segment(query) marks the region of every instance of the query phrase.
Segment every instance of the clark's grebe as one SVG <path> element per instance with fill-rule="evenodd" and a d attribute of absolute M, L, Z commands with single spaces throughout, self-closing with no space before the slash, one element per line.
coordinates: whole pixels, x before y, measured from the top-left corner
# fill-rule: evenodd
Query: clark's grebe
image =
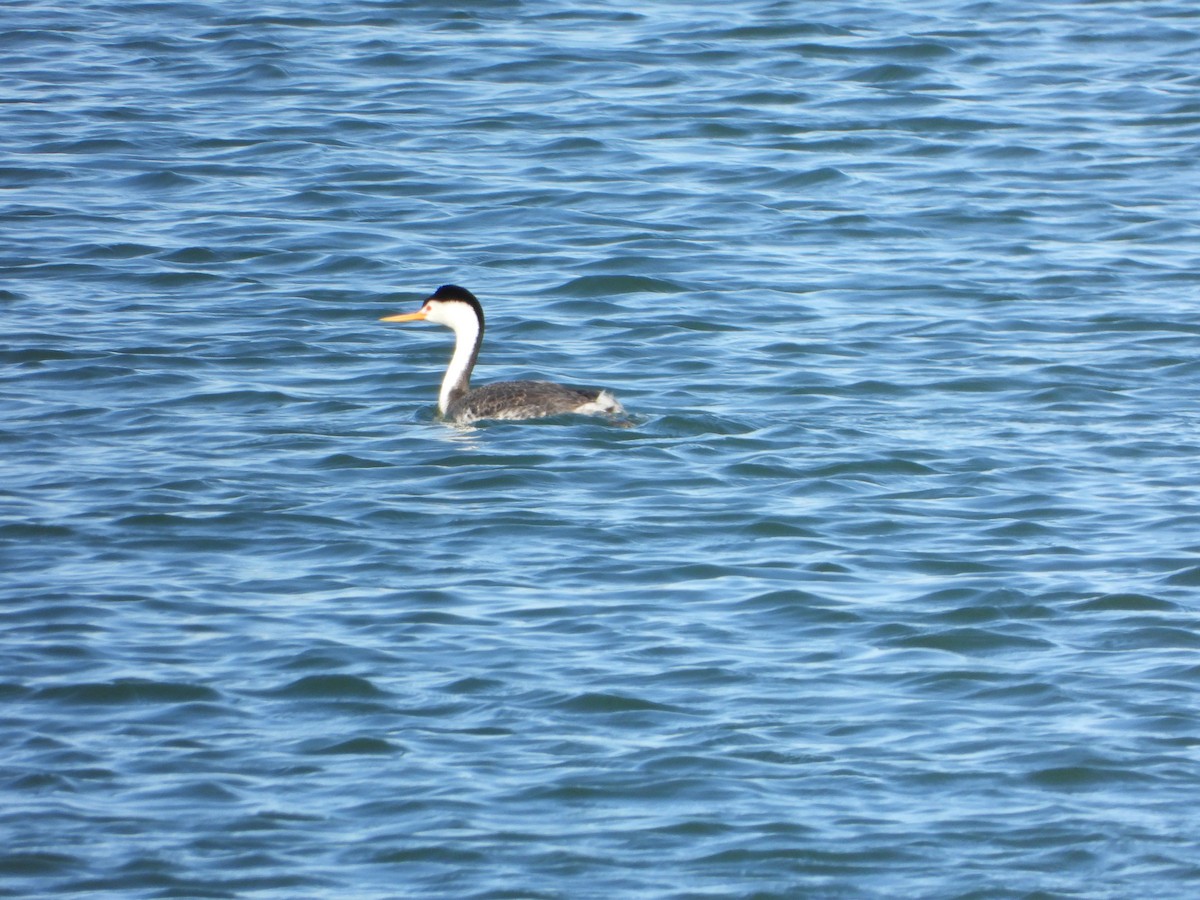
<path fill-rule="evenodd" d="M 517 381 L 494 383 L 470 390 L 469 380 L 481 347 L 484 330 L 484 315 L 478 299 L 469 291 L 456 285 L 444 285 L 424 301 L 418 312 L 383 317 L 382 322 L 428 321 L 452 328 L 456 338 L 455 348 L 441 385 L 438 407 L 443 418 L 455 423 L 464 424 L 483 419 L 532 419 L 568 413 L 616 416 L 625 410 L 608 390 L 573 388 L 545 381 Z"/>

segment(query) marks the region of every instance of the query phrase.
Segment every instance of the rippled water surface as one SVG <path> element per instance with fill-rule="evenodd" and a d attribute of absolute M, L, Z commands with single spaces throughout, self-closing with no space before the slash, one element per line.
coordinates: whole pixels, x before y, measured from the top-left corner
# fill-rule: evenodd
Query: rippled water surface
<path fill-rule="evenodd" d="M 547 1 L 254 3 L 7 0 L 0 15 L 0 311 L 0 473 L 0 895 L 117 897 L 1195 897 L 1200 889 L 1200 488 L 1200 11 L 1186 2 L 570 3 Z M 633 414 L 628 428 L 586 418 L 449 428 L 433 409 L 450 332 L 377 322 L 451 281 L 475 290 L 490 316 L 479 381 L 536 376 L 612 388 Z"/>

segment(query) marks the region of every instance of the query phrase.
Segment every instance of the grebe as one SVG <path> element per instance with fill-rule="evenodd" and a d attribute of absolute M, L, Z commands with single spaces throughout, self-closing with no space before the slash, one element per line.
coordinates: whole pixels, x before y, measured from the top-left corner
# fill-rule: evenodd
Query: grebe
<path fill-rule="evenodd" d="M 456 338 L 455 348 L 442 382 L 438 403 L 439 412 L 444 419 L 461 425 L 484 419 L 532 419 L 568 413 L 615 416 L 624 412 L 623 407 L 608 390 L 573 388 L 550 382 L 526 380 L 494 383 L 470 390 L 469 381 L 481 347 L 484 330 L 484 314 L 478 299 L 469 291 L 457 285 L 443 285 L 424 301 L 420 311 L 383 317 L 380 322 L 428 321 L 452 328 Z"/>

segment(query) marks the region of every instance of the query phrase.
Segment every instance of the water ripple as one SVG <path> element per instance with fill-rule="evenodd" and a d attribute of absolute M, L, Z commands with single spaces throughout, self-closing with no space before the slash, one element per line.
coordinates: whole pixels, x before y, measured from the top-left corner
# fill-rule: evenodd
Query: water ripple
<path fill-rule="evenodd" d="M 789 2 L 574 8 L 483 0 L 462 5 L 315 2 L 296 10 L 243 3 L 94 3 L 79 8 L 19 2 L 6 14 L 0 299 L 9 323 L 0 390 L 0 596 L 8 651 L 0 679 L 5 890 L 13 895 L 216 896 L 443 896 L 1193 896 L 1200 874 L 1193 859 L 1200 505 L 1194 475 L 1197 441 L 1196 17 L 1180 7 L 1119 5 L 804 7 Z M 447 429 L 433 415 L 449 334 L 376 324 L 446 281 L 469 285 L 489 309 L 479 380 L 537 377 L 611 387 L 630 409 L 629 428 L 566 420 Z"/>

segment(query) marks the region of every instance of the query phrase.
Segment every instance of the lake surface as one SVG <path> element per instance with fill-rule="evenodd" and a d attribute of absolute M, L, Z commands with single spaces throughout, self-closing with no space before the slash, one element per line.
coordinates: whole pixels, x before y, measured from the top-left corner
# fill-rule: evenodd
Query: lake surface
<path fill-rule="evenodd" d="M 1200 9 L 1187 2 L 567 3 L 557 0 L 61 3 L 9 0 L 0 14 L 0 448 L 0 895 L 230 898 L 1197 897 L 1200 885 Z M 378 323 L 450 281 L 473 289 L 489 312 L 478 382 L 537 376 L 613 389 L 632 414 L 626 427 L 583 417 L 454 428 L 437 421 L 434 402 L 452 337 L 444 328 Z"/>

